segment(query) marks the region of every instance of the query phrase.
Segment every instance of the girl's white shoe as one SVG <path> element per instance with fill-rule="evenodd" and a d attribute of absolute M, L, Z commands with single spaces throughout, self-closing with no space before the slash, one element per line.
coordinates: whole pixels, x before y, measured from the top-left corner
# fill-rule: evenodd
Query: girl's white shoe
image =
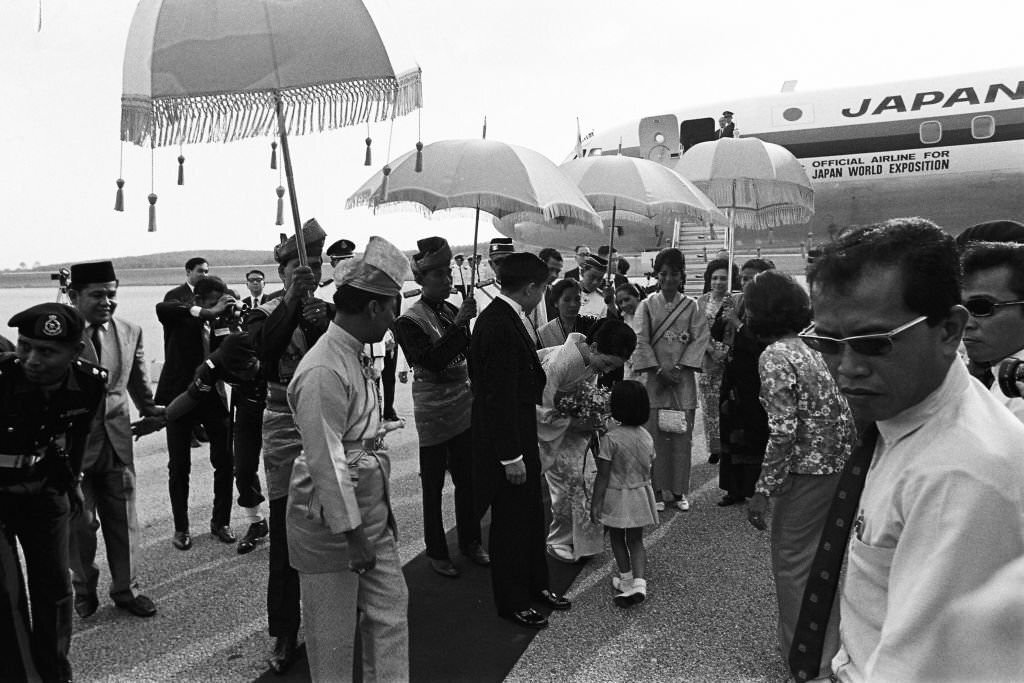
<path fill-rule="evenodd" d="M 625 582 L 620 582 L 621 592 L 614 597 L 614 601 L 616 605 L 623 608 L 627 608 L 644 601 L 646 597 L 646 579 L 634 578 L 629 586 L 625 585 Z M 613 581 L 613 587 L 616 582 Z"/>

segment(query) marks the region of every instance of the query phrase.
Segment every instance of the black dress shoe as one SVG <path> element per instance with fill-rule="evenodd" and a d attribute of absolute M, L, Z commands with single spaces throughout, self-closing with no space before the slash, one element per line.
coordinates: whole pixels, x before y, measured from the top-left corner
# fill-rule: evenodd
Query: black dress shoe
<path fill-rule="evenodd" d="M 132 599 L 125 601 L 115 601 L 115 605 L 120 609 L 125 610 L 138 617 L 153 617 L 157 612 L 155 605 L 151 599 L 143 595 L 135 595 Z"/>
<path fill-rule="evenodd" d="M 483 548 L 479 542 L 462 549 L 462 554 L 476 564 L 485 567 L 491 564 L 490 556 Z"/>
<path fill-rule="evenodd" d="M 188 550 L 192 547 L 192 538 L 188 531 L 176 531 L 172 541 L 173 545 L 178 549 L 183 551 Z"/>
<path fill-rule="evenodd" d="M 211 535 L 222 542 L 228 544 L 235 543 L 237 539 L 228 525 L 220 526 L 211 525 Z"/>
<path fill-rule="evenodd" d="M 531 608 L 526 610 L 515 612 L 507 616 L 507 618 L 521 626 L 534 629 L 542 629 L 548 627 L 548 618 Z"/>
<path fill-rule="evenodd" d="M 296 636 L 289 636 L 276 638 L 272 654 L 268 660 L 268 664 L 273 671 L 277 674 L 281 674 L 285 673 L 294 661 L 296 657 L 298 645 Z"/>
<path fill-rule="evenodd" d="M 79 595 L 75 594 L 74 607 L 77 614 L 82 618 L 87 618 L 91 616 L 97 611 L 99 604 L 98 598 L 95 594 Z"/>
<path fill-rule="evenodd" d="M 250 552 L 255 549 L 260 542 L 267 537 L 269 532 L 266 519 L 258 522 L 252 523 L 243 537 L 239 542 L 237 549 L 238 554 L 245 554 Z"/>
<path fill-rule="evenodd" d="M 567 598 L 547 590 L 544 590 L 538 596 L 538 600 L 555 610 L 563 611 L 571 609 L 571 601 Z"/>
<path fill-rule="evenodd" d="M 438 559 L 428 558 L 432 570 L 441 575 L 450 578 L 457 578 L 461 572 L 453 565 L 449 559 Z"/>
<path fill-rule="evenodd" d="M 708 459 L 708 464 L 718 464 L 720 460 L 720 455 L 717 453 L 711 453 Z"/>

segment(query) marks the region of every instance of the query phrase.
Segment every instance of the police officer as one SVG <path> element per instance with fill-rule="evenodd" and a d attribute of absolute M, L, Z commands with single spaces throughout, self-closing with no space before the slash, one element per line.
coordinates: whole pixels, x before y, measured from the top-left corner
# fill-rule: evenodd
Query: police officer
<path fill-rule="evenodd" d="M 0 527 L 0 581 L 0 637 L 5 655 L 0 658 L 0 680 L 25 680 L 37 676 L 45 681 L 71 681 L 69 659 L 73 599 L 69 569 L 69 515 L 71 507 L 82 508 L 81 465 L 86 439 L 94 414 L 105 398 L 106 370 L 81 360 L 83 319 L 75 309 L 59 303 L 38 304 L 15 315 L 7 324 L 19 330 L 16 352 L 0 354 Z M 20 542 L 25 560 L 32 620 L 30 628 L 22 582 L 14 555 L 15 540 Z"/>

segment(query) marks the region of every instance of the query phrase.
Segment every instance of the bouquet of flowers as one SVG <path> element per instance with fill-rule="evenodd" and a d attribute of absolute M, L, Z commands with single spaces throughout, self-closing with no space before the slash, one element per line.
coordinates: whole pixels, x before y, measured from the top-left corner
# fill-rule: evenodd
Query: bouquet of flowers
<path fill-rule="evenodd" d="M 591 383 L 584 383 L 574 392 L 561 395 L 556 398 L 555 405 L 556 411 L 563 416 L 586 421 L 596 425 L 602 425 L 610 416 L 610 390 Z"/>

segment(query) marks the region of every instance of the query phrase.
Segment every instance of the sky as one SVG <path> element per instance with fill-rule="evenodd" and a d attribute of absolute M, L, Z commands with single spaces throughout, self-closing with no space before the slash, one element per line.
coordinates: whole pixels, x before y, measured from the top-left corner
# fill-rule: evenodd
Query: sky
<path fill-rule="evenodd" d="M 573 149 L 577 116 L 584 132 L 705 102 L 776 93 L 784 80 L 798 80 L 797 91 L 937 76 L 1024 64 L 1018 42 L 1024 4 L 1018 2 L 961 3 L 860 0 L 855 3 L 793 0 L 710 2 L 542 0 L 387 0 L 423 73 L 424 110 L 395 121 L 390 146 L 392 159 L 413 148 L 420 126 L 423 141 L 478 137 L 486 115 L 488 138 L 531 147 L 559 164 Z M 0 0 L 0 59 L 5 87 L 0 124 L 0 213 L 6 244 L 0 255 L 0 269 L 35 263 L 69 262 L 187 249 L 270 249 L 292 225 L 274 226 L 278 173 L 269 169 L 270 139 L 184 147 L 186 185 L 176 186 L 178 148 L 158 148 L 154 157 L 158 231 L 147 232 L 151 151 L 124 145 L 125 212 L 112 211 L 122 149 L 119 139 L 121 81 L 125 41 L 136 3 L 128 0 L 42 0 L 42 31 L 37 31 L 40 0 Z M 383 235 L 404 249 L 413 249 L 418 238 L 440 233 L 455 245 L 472 242 L 473 213 L 426 220 L 416 212 L 372 214 L 364 209 L 344 210 L 345 199 L 382 166 L 388 145 L 388 123 L 372 124 L 374 167 L 363 166 L 366 125 L 290 139 L 302 219 L 315 216 L 333 240 L 344 236 L 363 246 L 370 235 Z M 486 216 L 481 225 L 482 240 L 496 235 Z"/>

